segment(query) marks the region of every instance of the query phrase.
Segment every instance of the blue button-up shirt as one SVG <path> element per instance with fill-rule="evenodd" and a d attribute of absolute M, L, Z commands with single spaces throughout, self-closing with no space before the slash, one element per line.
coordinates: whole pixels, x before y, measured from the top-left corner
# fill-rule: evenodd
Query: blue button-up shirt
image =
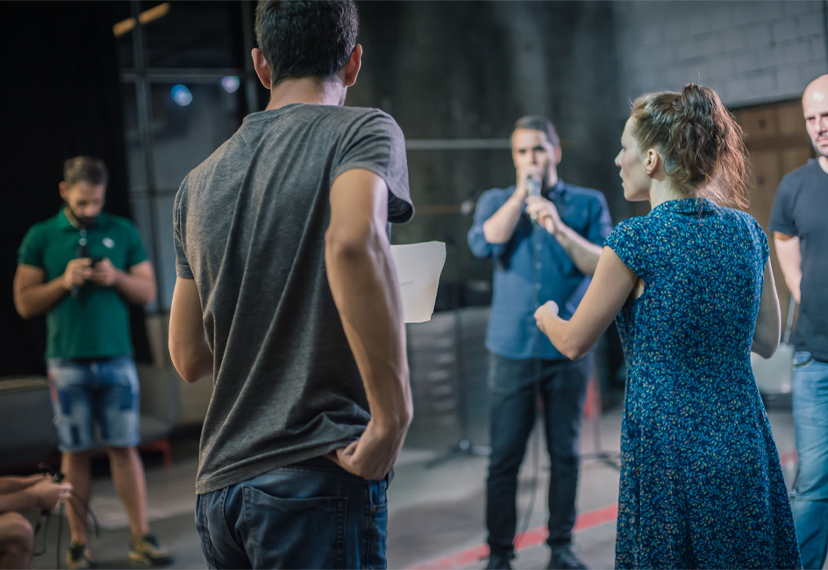
<path fill-rule="evenodd" d="M 554 236 L 537 224 L 533 224 L 524 207 L 510 240 L 503 244 L 493 244 L 486 241 L 483 229 L 484 222 L 503 206 L 515 190 L 515 185 L 505 189 L 492 189 L 483 193 L 476 205 L 473 225 L 468 234 L 468 243 L 473 255 L 482 258 L 491 258 L 494 264 L 492 309 L 486 337 L 486 347 L 494 353 L 510 359 L 523 360 L 533 358 L 566 359 L 551 343 L 535 324 L 534 311 L 550 299 L 558 303 L 562 319 L 569 319 L 576 309 L 590 282 L 590 278 L 581 273 Z M 554 187 L 543 191 L 542 195 L 555 204 L 563 223 L 594 244 L 602 246 L 612 227 L 605 198 L 599 191 L 570 185 L 559 181 Z"/>

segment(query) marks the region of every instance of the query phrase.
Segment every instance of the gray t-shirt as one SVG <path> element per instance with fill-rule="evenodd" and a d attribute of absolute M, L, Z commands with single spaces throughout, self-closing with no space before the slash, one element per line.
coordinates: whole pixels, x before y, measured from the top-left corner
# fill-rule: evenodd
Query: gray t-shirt
<path fill-rule="evenodd" d="M 403 134 L 391 116 L 374 109 L 295 104 L 247 116 L 239 130 L 184 180 L 176 196 L 174 210 L 175 242 L 178 277 L 195 279 L 201 299 L 206 336 L 214 358 L 214 389 L 202 432 L 196 492 L 202 494 L 233 485 L 285 465 L 321 456 L 358 438 L 369 419 L 369 409 L 361 378 L 348 344 L 328 284 L 324 260 L 325 234 L 330 218 L 329 193 L 334 180 L 345 171 L 364 168 L 381 176 L 389 188 L 389 222 L 406 222 L 413 216 Z"/>

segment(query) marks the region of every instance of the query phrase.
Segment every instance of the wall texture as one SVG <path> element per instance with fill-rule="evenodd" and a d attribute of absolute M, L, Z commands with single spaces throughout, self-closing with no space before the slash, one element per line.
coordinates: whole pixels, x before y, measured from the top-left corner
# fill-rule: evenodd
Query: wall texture
<path fill-rule="evenodd" d="M 676 1 L 654 2 L 644 1 L 612 2 L 616 38 L 615 49 L 617 57 L 620 97 L 617 102 L 622 115 L 629 111 L 628 101 L 643 93 L 662 90 L 678 90 L 685 82 L 696 81 L 716 89 L 726 106 L 735 107 L 798 98 L 809 81 L 828 71 L 828 55 L 826 51 L 826 12 L 828 5 L 825 1 L 796 0 L 792 1 L 720 1 L 714 2 Z"/>
<path fill-rule="evenodd" d="M 428 149 L 409 147 L 408 155 L 412 195 L 419 212 L 412 223 L 395 229 L 393 239 L 399 243 L 438 239 L 453 244 L 441 283 L 470 281 L 489 282 L 492 264 L 472 258 L 465 243 L 472 216 L 460 212 L 460 203 L 476 200 L 485 189 L 513 185 L 515 174 L 507 141 L 516 119 L 525 114 L 546 114 L 557 126 L 565 149 L 559 172 L 566 181 L 603 190 L 612 204 L 616 196 L 620 199 L 620 183 L 612 162 L 618 137 L 614 129 L 606 129 L 608 121 L 617 121 L 608 102 L 617 100 L 611 5 L 605 2 L 359 2 L 361 24 L 359 41 L 364 45 L 363 67 L 356 85 L 350 90 L 347 105 L 380 107 L 395 116 L 410 143 L 430 141 L 436 145 Z M 459 139 L 493 142 L 496 148 L 451 149 L 440 145 Z"/>

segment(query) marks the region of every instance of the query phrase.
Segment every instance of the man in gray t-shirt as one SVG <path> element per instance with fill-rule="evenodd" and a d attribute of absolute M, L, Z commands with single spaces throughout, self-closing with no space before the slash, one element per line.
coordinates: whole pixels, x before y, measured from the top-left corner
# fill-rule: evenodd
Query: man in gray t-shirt
<path fill-rule="evenodd" d="M 385 567 L 388 480 L 412 416 L 401 305 L 388 242 L 387 223 L 408 221 L 412 215 L 403 134 L 392 118 L 379 110 L 342 107 L 347 87 L 354 83 L 361 63 L 361 46 L 355 44 L 357 14 L 353 2 L 278 2 L 262 0 L 257 10 L 256 32 L 260 49 L 253 50 L 254 65 L 263 84 L 272 88 L 268 109 L 248 116 L 239 130 L 184 180 L 175 200 L 174 214 L 177 278 L 170 319 L 170 351 L 176 368 L 188 382 L 212 375 L 214 387 L 202 434 L 197 482 L 197 526 L 208 563 L 216 567 Z"/>

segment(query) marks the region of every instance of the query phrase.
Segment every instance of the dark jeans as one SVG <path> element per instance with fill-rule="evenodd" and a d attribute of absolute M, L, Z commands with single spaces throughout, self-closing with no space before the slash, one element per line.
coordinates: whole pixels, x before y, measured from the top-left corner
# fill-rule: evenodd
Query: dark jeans
<path fill-rule="evenodd" d="M 517 475 L 525 454 L 527 440 L 534 424 L 538 391 L 542 400 L 546 441 L 551 464 L 548 500 L 549 515 L 547 543 L 553 548 L 569 544 L 575 519 L 575 504 L 578 474 L 578 445 L 581 416 L 588 383 L 593 366 L 591 353 L 577 361 L 561 360 L 535 360 L 515 361 L 490 353 L 489 385 L 491 396 L 491 442 L 492 452 L 487 483 L 487 527 L 489 532 L 488 543 L 492 553 L 509 557 L 513 554 L 513 542 L 516 530 L 516 505 Z"/>
<path fill-rule="evenodd" d="M 327 459 L 318 458 L 303 463 L 280 468 L 241 483 L 197 497 L 196 524 L 205 558 L 210 568 L 339 568 L 387 568 L 386 547 L 388 510 L 386 491 L 391 475 L 380 481 L 367 481 L 346 472 Z"/>

